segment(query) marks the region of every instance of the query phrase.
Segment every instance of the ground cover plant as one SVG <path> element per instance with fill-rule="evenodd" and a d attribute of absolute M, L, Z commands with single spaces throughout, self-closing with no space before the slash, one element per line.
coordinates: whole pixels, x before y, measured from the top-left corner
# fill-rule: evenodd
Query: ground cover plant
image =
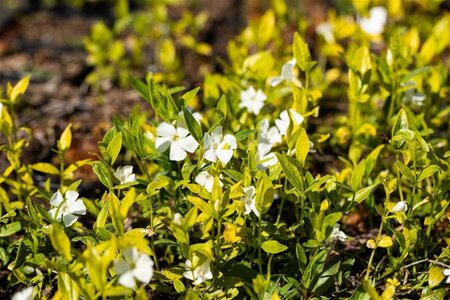
<path fill-rule="evenodd" d="M 182 72 L 175 45 L 195 18 L 190 15 L 175 33 L 167 32 L 156 45 L 167 50 L 158 52 L 167 68 L 168 73 L 150 71 L 144 75 L 131 69 L 133 60 L 114 38 L 118 26 L 141 20 L 128 10 L 127 1 L 117 1 L 118 22 L 112 28 L 97 24 L 84 42 L 94 67 L 87 80 L 94 88 L 107 84 L 127 84 L 137 92 L 145 105 L 125 118 L 116 117 L 98 144 L 97 157 L 68 163 L 65 158 L 73 145 L 73 128 L 70 122 L 58 137 L 51 160 L 29 163 L 24 156 L 34 132 L 19 121 L 20 105 L 26 100 L 30 77 L 3 86 L 0 95 L 1 166 L 0 185 L 0 286 L 13 299 L 418 299 L 447 299 L 450 294 L 450 176 L 448 67 L 450 15 L 442 9 L 442 1 L 352 1 L 329 10 L 325 20 L 311 24 L 296 12 L 296 3 L 273 0 L 262 15 L 255 19 L 226 45 L 227 57 L 218 58 L 221 71 L 205 73 L 201 86 L 182 87 Z M 88 167 L 101 184 L 100 193 L 83 193 L 79 170 Z M 144 44 L 156 37 L 137 30 L 132 36 Z M 189 44 L 194 51 L 210 50 L 209 45 L 195 41 Z M 117 57 L 101 48 L 122 49 Z M 151 24 L 171 22 L 163 17 Z M 197 37 L 189 33 L 186 41 Z"/>

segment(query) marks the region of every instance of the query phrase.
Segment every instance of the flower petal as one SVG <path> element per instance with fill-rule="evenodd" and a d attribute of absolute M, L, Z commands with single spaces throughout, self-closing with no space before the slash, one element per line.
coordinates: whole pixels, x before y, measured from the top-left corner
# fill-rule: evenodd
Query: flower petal
<path fill-rule="evenodd" d="M 217 160 L 216 150 L 215 152 L 213 149 L 211 149 L 207 150 L 204 154 L 204 158 L 209 161 L 214 162 L 218 161 Z"/>
<path fill-rule="evenodd" d="M 155 140 L 155 146 L 158 152 L 161 153 L 165 152 L 170 146 L 171 144 L 171 137 L 157 137 Z"/>
<path fill-rule="evenodd" d="M 170 160 L 175 161 L 180 161 L 185 159 L 187 155 L 186 152 L 181 146 L 179 141 L 174 141 L 176 142 L 173 142 L 170 148 L 170 154 L 169 156 Z"/>
<path fill-rule="evenodd" d="M 54 194 L 53 195 L 50 200 L 50 204 L 53 206 L 59 206 L 64 199 L 60 191 L 59 190 Z"/>
<path fill-rule="evenodd" d="M 78 215 L 85 215 L 86 211 L 86 207 L 82 200 L 79 199 L 70 205 L 69 208 L 70 213 Z"/>
<path fill-rule="evenodd" d="M 67 200 L 66 204 L 70 206 L 72 204 L 76 201 L 79 195 L 80 194 L 74 191 L 70 190 L 65 193 L 65 195 Z"/>
<path fill-rule="evenodd" d="M 187 136 L 179 141 L 180 143 L 181 148 L 182 148 L 188 152 L 192 153 L 196 150 L 199 145 L 197 141 L 191 136 Z"/>
<path fill-rule="evenodd" d="M 78 218 L 79 217 L 70 213 L 63 215 L 63 221 L 65 226 L 68 227 L 72 225 Z"/>
<path fill-rule="evenodd" d="M 130 288 L 134 288 L 136 284 L 135 281 L 132 271 L 129 271 L 123 274 L 119 277 L 119 283 L 124 286 Z"/>
<path fill-rule="evenodd" d="M 233 150 L 229 149 L 222 149 L 217 151 L 217 156 L 219 159 L 223 164 L 227 164 L 231 159 L 233 155 Z"/>
<path fill-rule="evenodd" d="M 273 87 L 275 87 L 283 81 L 284 81 L 283 77 L 279 76 L 275 77 L 272 77 L 269 82 L 269 84 Z"/>
<path fill-rule="evenodd" d="M 142 254 L 139 258 L 136 263 L 136 267 L 133 271 L 133 276 L 141 282 L 145 283 L 149 283 L 153 275 L 153 262 L 149 256 L 145 254 Z"/>
<path fill-rule="evenodd" d="M 157 135 L 163 137 L 172 137 L 177 134 L 177 132 L 174 126 L 166 122 L 162 122 L 157 128 Z"/>
<path fill-rule="evenodd" d="M 116 261 L 113 268 L 115 272 L 119 275 L 121 275 L 129 271 L 129 264 L 124 260 L 119 260 L 121 261 Z"/>
<path fill-rule="evenodd" d="M 235 149 L 237 148 L 237 144 L 236 139 L 233 135 L 229 134 L 226 134 L 223 139 L 223 142 L 226 142 L 230 149 Z"/>

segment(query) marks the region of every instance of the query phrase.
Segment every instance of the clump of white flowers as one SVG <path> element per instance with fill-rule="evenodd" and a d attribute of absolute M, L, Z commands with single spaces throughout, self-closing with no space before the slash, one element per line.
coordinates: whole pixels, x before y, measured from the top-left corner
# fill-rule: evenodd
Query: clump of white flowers
<path fill-rule="evenodd" d="M 80 215 L 84 215 L 86 212 L 86 208 L 82 200 L 78 199 L 79 193 L 70 190 L 66 192 L 64 198 L 59 190 L 50 198 L 50 203 L 52 207 L 49 211 L 50 216 L 54 219 L 60 223 L 61 219 L 66 227 L 70 226 L 77 220 Z"/>
<path fill-rule="evenodd" d="M 198 173 L 198 174 L 195 178 L 195 182 L 200 185 L 204 187 L 207 191 L 211 193 L 213 187 L 214 181 L 214 176 L 213 176 L 207 171 L 202 171 Z M 222 188 L 223 184 L 222 181 L 220 179 L 220 175 L 219 178 L 219 184 Z"/>
<path fill-rule="evenodd" d="M 299 87 L 303 87 L 302 86 L 301 82 L 297 79 L 294 73 L 294 67 L 295 69 L 296 62 L 295 57 L 287 62 L 282 66 L 282 68 L 280 76 L 272 77 L 269 81 L 270 85 L 274 87 L 284 81 L 290 82 L 294 84 Z"/>
<path fill-rule="evenodd" d="M 333 29 L 332 25 L 328 22 L 322 22 L 324 23 L 320 23 L 315 29 L 316 33 L 322 36 L 324 36 L 323 37 L 327 43 L 334 43 L 335 41 L 335 39 L 333 33 Z"/>
<path fill-rule="evenodd" d="M 340 230 L 340 226 L 337 222 L 336 224 L 334 224 L 332 231 L 328 239 L 329 240 L 331 241 L 338 240 L 342 242 L 347 240 L 347 236 L 344 232 Z"/>
<path fill-rule="evenodd" d="M 123 254 L 124 259 L 114 262 L 114 270 L 119 276 L 118 282 L 122 285 L 129 288 L 135 288 L 137 280 L 145 284 L 148 284 L 153 276 L 153 268 L 154 264 L 150 257 L 146 254 L 139 254 L 136 248 L 127 248 Z"/>
<path fill-rule="evenodd" d="M 292 117 L 293 121 L 298 125 L 302 124 L 304 120 L 303 116 L 292 109 L 289 109 L 289 112 L 285 110 L 280 113 L 280 118 L 275 121 L 275 123 L 281 135 L 286 135 L 289 126 L 291 121 L 291 118 L 289 117 L 289 113 Z"/>
<path fill-rule="evenodd" d="M 263 92 L 261 89 L 255 90 L 254 86 L 250 86 L 247 90 L 243 91 L 242 90 L 240 94 L 241 100 L 239 106 L 241 108 L 246 108 L 248 112 L 258 115 L 263 107 L 264 103 L 267 98 L 267 97 Z"/>
<path fill-rule="evenodd" d="M 241 200 L 245 206 L 245 210 L 244 214 L 249 214 L 252 210 L 258 218 L 260 214 L 256 207 L 255 192 L 255 187 L 253 186 L 248 186 L 250 187 L 245 187 L 243 188 L 244 192 L 243 197 L 242 195 Z"/>
<path fill-rule="evenodd" d="M 34 288 L 33 285 L 15 293 L 11 299 L 12 300 L 33 300 L 33 292 Z"/>
<path fill-rule="evenodd" d="M 196 150 L 199 145 L 197 141 L 191 136 L 184 122 L 180 117 L 176 123 L 176 127 L 173 125 L 166 122 L 162 122 L 157 128 L 157 136 L 155 140 L 155 146 L 158 152 L 162 153 L 170 148 L 170 152 L 169 156 L 170 160 L 175 161 L 179 161 L 184 160 L 187 156 L 187 152 L 192 153 Z"/>
<path fill-rule="evenodd" d="M 213 275 L 210 268 L 210 261 L 209 259 L 205 260 L 202 264 L 198 265 L 200 258 L 197 256 L 195 254 L 192 261 L 188 259 L 185 264 L 186 266 L 186 270 L 183 274 L 184 277 L 190 280 L 192 280 L 194 285 L 198 285 L 202 283 L 207 280 L 211 280 L 213 277 Z"/>
<path fill-rule="evenodd" d="M 361 28 L 366 34 L 374 36 L 382 34 L 387 20 L 387 13 L 385 8 L 381 6 L 377 6 L 370 9 L 368 18 L 360 18 L 359 20 L 359 24 Z"/>
<path fill-rule="evenodd" d="M 450 269 L 444 269 L 443 271 L 443 275 L 446 276 L 447 276 L 446 283 L 449 284 L 450 284 Z"/>
<path fill-rule="evenodd" d="M 390 212 L 394 213 L 401 212 L 406 212 L 408 208 L 407 203 L 404 201 L 398 201 L 400 202 L 396 203 L 394 207 L 390 209 Z"/>
<path fill-rule="evenodd" d="M 133 175 L 133 166 L 128 165 L 126 166 L 121 166 L 117 168 L 114 174 L 116 178 L 120 181 L 120 184 L 124 184 L 134 182 L 136 181 L 136 177 L 134 173 Z"/>
<path fill-rule="evenodd" d="M 222 138 L 222 126 L 218 126 L 210 133 L 205 133 L 204 138 L 204 151 L 205 149 L 204 158 L 209 161 L 214 162 L 220 160 L 223 164 L 227 164 L 231 160 L 234 151 L 237 147 L 237 142 L 235 137 L 231 134 L 227 134 Z"/>

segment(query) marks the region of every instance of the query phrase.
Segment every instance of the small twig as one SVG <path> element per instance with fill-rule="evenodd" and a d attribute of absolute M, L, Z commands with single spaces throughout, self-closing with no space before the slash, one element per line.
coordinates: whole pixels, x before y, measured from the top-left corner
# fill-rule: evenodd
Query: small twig
<path fill-rule="evenodd" d="M 424 262 L 428 262 L 429 261 L 428 257 L 427 259 L 424 259 L 414 262 L 402 267 L 401 269 L 406 269 L 413 266 L 420 264 Z"/>
<path fill-rule="evenodd" d="M 426 262 L 430 262 L 430 263 L 438 265 L 442 267 L 450 269 L 450 265 L 448 265 L 444 263 L 437 261 L 428 259 L 424 259 L 414 262 L 402 267 L 401 269 L 406 269 L 413 266 Z"/>
<path fill-rule="evenodd" d="M 450 269 L 450 265 L 448 265 L 444 263 L 438 261 L 430 260 L 428 261 L 432 263 L 433 263 L 442 267 L 447 268 L 445 269 Z"/>

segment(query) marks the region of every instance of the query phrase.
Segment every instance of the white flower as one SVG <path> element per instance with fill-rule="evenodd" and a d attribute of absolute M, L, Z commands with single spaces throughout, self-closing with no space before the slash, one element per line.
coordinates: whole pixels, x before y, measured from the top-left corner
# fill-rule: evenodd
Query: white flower
<path fill-rule="evenodd" d="M 196 121 L 200 124 L 201 124 L 201 120 L 203 119 L 203 115 L 202 117 L 201 113 L 197 112 L 193 112 L 195 113 L 192 113 L 192 115 Z"/>
<path fill-rule="evenodd" d="M 211 193 L 213 187 L 214 181 L 214 176 L 213 176 L 207 171 L 201 171 L 195 178 L 195 182 L 204 187 L 207 191 Z M 219 184 L 222 188 L 223 184 L 222 181 L 220 179 L 220 175 L 219 178 Z"/>
<path fill-rule="evenodd" d="M 347 235 L 342 231 L 340 229 L 340 225 L 336 223 L 335 225 L 334 223 L 333 229 L 328 239 L 329 240 L 338 240 L 342 242 L 346 240 L 347 239 Z"/>
<path fill-rule="evenodd" d="M 48 211 L 52 218 L 59 222 L 63 220 L 64 224 L 66 227 L 70 226 L 77 220 L 79 215 L 84 215 L 86 212 L 86 208 L 82 200 L 77 199 L 79 195 L 77 192 L 70 190 L 65 193 L 65 197 L 64 198 L 59 190 L 50 198 L 50 203 L 53 208 Z"/>
<path fill-rule="evenodd" d="M 210 269 L 210 259 L 206 260 L 203 264 L 194 268 L 192 262 L 188 259 L 185 264 L 186 264 L 186 270 L 183 274 L 184 277 L 190 280 L 192 280 L 194 285 L 198 285 L 202 283 L 206 280 L 209 280 L 213 278 L 213 275 Z M 196 257 L 194 257 L 194 262 L 199 259 Z"/>
<path fill-rule="evenodd" d="M 369 13 L 369 18 L 362 18 L 359 20 L 359 24 L 362 30 L 369 35 L 375 35 L 373 36 L 379 35 L 384 32 L 384 27 L 386 23 L 387 19 L 387 13 L 385 8 L 381 6 L 377 6 L 372 8 Z"/>
<path fill-rule="evenodd" d="M 33 285 L 15 293 L 11 299 L 12 300 L 33 300 L 33 292 L 34 288 Z"/>
<path fill-rule="evenodd" d="M 296 63 L 295 57 L 287 62 L 282 66 L 281 74 L 280 76 L 272 77 L 269 82 L 272 87 L 274 87 L 284 81 L 288 81 L 293 83 L 300 87 L 302 86 L 299 80 L 295 77 L 294 70 Z"/>
<path fill-rule="evenodd" d="M 405 201 L 401 201 L 397 203 L 396 204 L 396 205 L 389 211 L 393 213 L 402 212 L 406 212 L 408 208 L 407 203 Z"/>
<path fill-rule="evenodd" d="M 335 38 L 334 38 L 332 25 L 328 22 L 324 22 L 317 25 L 317 27 L 315 29 L 317 34 L 322 35 L 325 40 L 325 41 L 329 43 L 333 43 L 335 42 Z"/>
<path fill-rule="evenodd" d="M 273 146 L 282 142 L 282 136 L 277 128 L 278 127 L 273 126 L 269 128 L 269 120 L 266 118 L 261 121 L 259 125 L 258 142 L 261 143 L 267 143 Z"/>
<path fill-rule="evenodd" d="M 240 94 L 241 98 L 241 101 L 239 105 L 240 108 L 244 108 L 243 107 L 247 108 L 247 111 L 256 115 L 257 115 L 261 112 L 260 111 L 264 105 L 264 101 L 268 98 L 267 97 L 263 92 L 263 91 L 259 89 L 257 90 L 252 86 L 250 86 L 247 90 L 243 91 L 242 90 Z"/>
<path fill-rule="evenodd" d="M 2 117 L 3 107 L 3 105 L 0 101 L 0 119 Z"/>
<path fill-rule="evenodd" d="M 286 135 L 286 133 L 290 123 L 290 118 L 287 110 L 285 110 L 280 113 L 280 119 L 276 119 L 275 123 L 281 135 Z M 299 125 L 304 122 L 304 118 L 303 116 L 292 109 L 289 110 L 296 124 Z"/>
<path fill-rule="evenodd" d="M 261 170 L 264 170 L 271 166 L 276 164 L 278 162 L 277 158 L 275 154 L 270 152 L 271 148 L 272 148 L 271 144 L 263 142 L 259 142 L 258 144 L 256 156 L 257 162 L 257 168 Z"/>
<path fill-rule="evenodd" d="M 233 156 L 233 150 L 237 148 L 237 144 L 236 140 L 234 136 L 230 134 L 226 134 L 222 140 L 222 127 L 218 126 L 210 133 L 212 134 L 205 133 L 204 140 L 204 150 L 205 148 L 204 158 L 209 161 L 216 162 L 218 158 L 223 164 L 227 164 Z"/>
<path fill-rule="evenodd" d="M 153 276 L 153 266 L 154 264 L 150 257 L 146 254 L 139 254 L 136 248 L 128 248 L 124 251 L 123 255 L 125 259 L 115 262 L 114 266 L 114 270 L 119 276 L 119 283 L 124 286 L 130 288 L 134 288 L 136 285 L 135 279 L 143 283 L 148 284 Z"/>
<path fill-rule="evenodd" d="M 444 269 L 443 271 L 443 275 L 446 276 L 447 276 L 446 283 L 449 284 L 450 284 L 450 269 Z"/>
<path fill-rule="evenodd" d="M 161 123 L 157 128 L 157 137 L 155 141 L 155 145 L 158 152 L 163 153 L 170 147 L 170 152 L 169 159 L 175 161 L 180 161 L 185 159 L 187 155 L 186 152 L 192 153 L 196 150 L 199 145 L 197 141 L 191 136 L 185 126 L 184 122 L 181 118 L 177 120 L 177 127 L 173 126 L 173 125 L 166 122 Z"/>
<path fill-rule="evenodd" d="M 255 192 L 255 188 L 254 186 L 250 186 L 248 187 L 244 187 L 244 194 L 241 199 L 241 200 L 244 204 L 246 210 L 245 210 L 244 214 L 249 214 L 252 210 L 258 218 L 260 214 L 256 207 Z"/>
<path fill-rule="evenodd" d="M 116 178 L 120 181 L 120 184 L 131 183 L 129 182 L 134 182 L 136 181 L 136 177 L 134 173 L 133 175 L 133 166 L 127 165 L 128 166 L 118 167 L 114 174 Z"/>
<path fill-rule="evenodd" d="M 179 213 L 178 212 L 174 214 L 173 221 L 174 223 L 181 226 L 184 221 L 184 217 Z"/>

